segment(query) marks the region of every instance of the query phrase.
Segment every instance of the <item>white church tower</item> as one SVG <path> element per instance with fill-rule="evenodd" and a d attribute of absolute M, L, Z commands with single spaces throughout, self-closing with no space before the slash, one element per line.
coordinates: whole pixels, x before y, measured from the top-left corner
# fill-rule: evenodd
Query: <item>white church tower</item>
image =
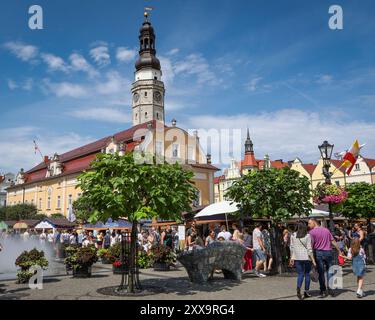
<path fill-rule="evenodd" d="M 155 45 L 155 35 L 154 30 L 151 24 L 148 20 L 148 16 L 146 11 L 145 16 L 145 20 L 140 30 L 140 37 L 139 35 L 140 44 L 139 57 L 135 64 L 135 81 L 132 86 L 132 107 L 133 125 L 141 124 L 153 120 L 157 120 L 164 123 L 165 119 L 164 110 L 164 101 L 165 93 L 164 84 L 161 80 L 162 74 L 160 62 L 155 55 L 156 54 Z"/>

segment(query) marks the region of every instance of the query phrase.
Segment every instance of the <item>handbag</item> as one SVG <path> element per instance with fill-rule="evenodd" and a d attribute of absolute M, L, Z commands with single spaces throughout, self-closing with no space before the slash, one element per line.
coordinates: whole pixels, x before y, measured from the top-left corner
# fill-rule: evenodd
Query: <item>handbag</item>
<path fill-rule="evenodd" d="M 310 275 L 311 281 L 316 282 L 318 282 L 319 278 L 319 275 L 315 267 L 313 267 L 311 272 Z"/>
<path fill-rule="evenodd" d="M 318 282 L 319 278 L 319 275 L 315 267 L 312 267 L 312 269 L 310 273 L 310 278 L 312 282 Z M 299 237 L 299 239 L 300 243 L 304 246 L 306 250 L 308 250 L 306 246 L 301 240 Z"/>

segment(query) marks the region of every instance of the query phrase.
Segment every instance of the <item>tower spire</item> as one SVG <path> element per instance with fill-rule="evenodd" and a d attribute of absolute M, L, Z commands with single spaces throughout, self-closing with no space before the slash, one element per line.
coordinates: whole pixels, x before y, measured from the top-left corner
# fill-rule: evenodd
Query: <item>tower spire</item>
<path fill-rule="evenodd" d="M 250 137 L 249 127 L 248 129 L 247 127 L 247 138 L 245 142 L 245 154 L 254 154 L 253 145 L 253 143 Z"/>

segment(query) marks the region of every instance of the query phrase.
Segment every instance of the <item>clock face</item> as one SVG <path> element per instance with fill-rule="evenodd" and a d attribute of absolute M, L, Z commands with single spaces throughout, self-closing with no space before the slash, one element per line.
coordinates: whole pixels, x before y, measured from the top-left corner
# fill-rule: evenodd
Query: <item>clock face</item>
<path fill-rule="evenodd" d="M 139 97 L 140 97 L 138 93 L 135 93 L 133 97 L 134 102 L 138 102 L 139 101 Z"/>
<path fill-rule="evenodd" d="M 154 98 L 156 102 L 160 102 L 162 100 L 162 96 L 160 92 L 158 91 L 157 90 L 154 94 Z"/>

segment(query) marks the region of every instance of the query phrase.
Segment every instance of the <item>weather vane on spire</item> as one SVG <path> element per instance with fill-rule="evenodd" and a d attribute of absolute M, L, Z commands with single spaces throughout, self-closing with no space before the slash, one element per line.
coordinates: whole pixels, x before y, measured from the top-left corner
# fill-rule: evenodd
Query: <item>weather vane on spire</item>
<path fill-rule="evenodd" d="M 145 7 L 144 10 L 144 16 L 146 20 L 147 21 L 148 21 L 149 13 L 150 12 L 155 8 L 151 7 Z"/>

